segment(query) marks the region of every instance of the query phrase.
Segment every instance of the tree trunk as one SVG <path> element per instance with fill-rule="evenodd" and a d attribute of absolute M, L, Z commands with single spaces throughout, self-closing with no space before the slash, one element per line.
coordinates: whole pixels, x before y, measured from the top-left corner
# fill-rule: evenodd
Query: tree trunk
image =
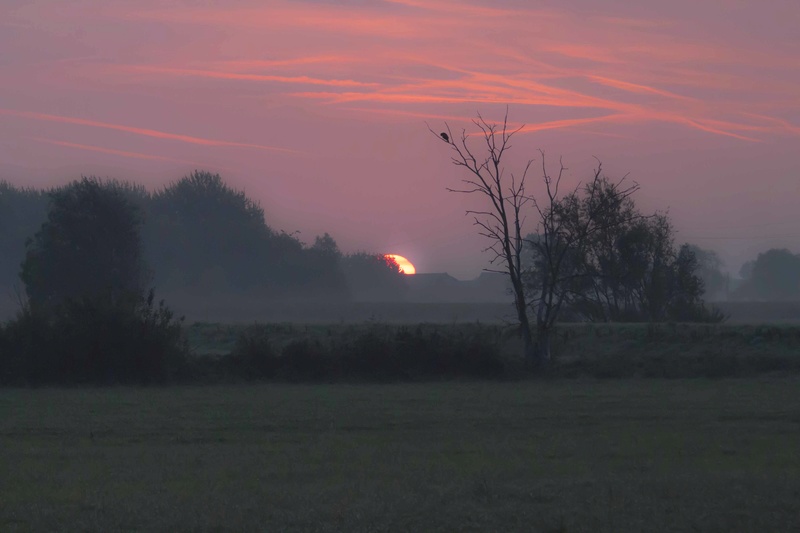
<path fill-rule="evenodd" d="M 524 356 L 526 361 L 534 367 L 537 363 L 537 357 L 536 350 L 530 325 L 528 318 L 524 297 L 518 294 L 515 299 L 515 306 L 517 313 L 519 324 L 519 329 L 524 345 Z"/>
<path fill-rule="evenodd" d="M 536 356 L 536 360 L 540 369 L 548 367 L 551 362 L 551 328 L 545 324 L 541 323 L 537 323 Z"/>

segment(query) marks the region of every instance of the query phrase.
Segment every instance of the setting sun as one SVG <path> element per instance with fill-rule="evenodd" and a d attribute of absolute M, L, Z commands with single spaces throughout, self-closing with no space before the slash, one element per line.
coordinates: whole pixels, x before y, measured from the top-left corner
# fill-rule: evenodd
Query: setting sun
<path fill-rule="evenodd" d="M 394 254 L 386 254 L 386 258 L 387 257 L 394 259 L 404 274 L 409 275 L 415 274 L 416 270 L 413 264 L 409 260 L 402 256 Z"/>

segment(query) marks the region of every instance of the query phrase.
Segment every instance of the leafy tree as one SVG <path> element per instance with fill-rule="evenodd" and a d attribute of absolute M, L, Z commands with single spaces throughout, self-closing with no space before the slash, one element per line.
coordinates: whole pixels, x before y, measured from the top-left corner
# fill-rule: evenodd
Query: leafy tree
<path fill-rule="evenodd" d="M 800 299 L 800 256 L 794 254 L 786 249 L 771 249 L 763 253 L 759 254 L 752 266 L 752 271 L 749 277 L 737 291 L 736 296 L 748 299 L 787 301 Z"/>
<path fill-rule="evenodd" d="M 17 188 L 3 180 L 0 184 L 0 286 L 11 290 L 19 280 L 20 266 L 25 257 L 25 243 L 27 239 L 34 235 L 46 218 L 48 198 L 43 192 L 27 188 Z"/>
<path fill-rule="evenodd" d="M 586 292 L 591 281 L 591 271 L 588 267 L 591 247 L 598 237 L 622 226 L 627 220 L 619 215 L 620 210 L 629 204 L 631 195 L 638 189 L 638 185 L 626 186 L 623 179 L 614 183 L 602 175 L 602 167 L 598 164 L 591 181 L 559 198 L 559 187 L 564 168 L 562 163 L 557 178 L 553 179 L 548 175 L 542 152 L 542 163 L 545 186 L 544 202 L 532 197 L 532 202 L 538 214 L 538 231 L 536 239 L 526 240 L 525 244 L 533 249 L 538 261 L 534 262 L 535 271 L 523 273 L 526 286 L 530 288 L 531 301 L 536 311 L 537 353 L 540 360 L 549 362 L 551 355 L 551 335 L 565 305 L 569 305 Z"/>
<path fill-rule="evenodd" d="M 755 261 L 751 260 L 752 261 L 747 261 L 742 264 L 739 271 L 739 275 L 743 280 L 747 280 L 752 277 Z"/>
<path fill-rule="evenodd" d="M 263 209 L 247 197 L 244 192 L 235 190 L 226 185 L 218 174 L 197 171 L 153 195 L 152 210 L 146 233 L 148 255 L 156 271 L 157 284 L 171 289 L 196 286 L 207 272 L 217 270 L 220 285 L 224 288 L 229 284 L 236 288 L 243 289 L 258 285 L 263 281 L 270 240 L 275 236 L 265 222 Z"/>
<path fill-rule="evenodd" d="M 701 248 L 695 245 L 689 245 L 696 257 L 697 261 L 697 271 L 696 273 L 703 282 L 706 298 L 713 300 L 726 299 L 729 288 L 729 276 L 722 272 L 723 262 L 715 251 Z"/>
<path fill-rule="evenodd" d="M 317 236 L 313 245 L 307 249 L 306 254 L 308 256 L 310 284 L 317 290 L 330 297 L 344 298 L 349 296 L 347 280 L 342 269 L 342 262 L 343 256 L 336 241 L 326 232 L 323 236 Z"/>
<path fill-rule="evenodd" d="M 342 255 L 335 240 L 326 232 L 324 235 L 316 237 L 314 243 L 310 250 L 316 254 L 317 258 L 322 260 L 326 263 L 330 263 L 337 262 L 341 259 Z"/>
<path fill-rule="evenodd" d="M 706 309 L 702 299 L 705 284 L 700 276 L 701 265 L 694 247 L 687 245 L 675 248 L 673 227 L 665 212 L 644 217 L 636 207 L 631 194 L 639 187 L 621 187 L 622 181 L 615 183 L 601 176 L 598 169 L 594 180 L 578 191 L 550 203 L 550 210 L 543 213 L 553 220 L 551 232 L 555 237 L 550 251 L 542 247 L 545 240 L 541 234 L 529 237 L 528 241 L 538 256 L 561 256 L 561 287 L 557 292 L 564 296 L 560 301 L 571 318 L 598 321 L 720 320 L 724 316 L 713 310 Z M 547 274 L 550 264 L 539 260 L 531 263 L 532 267 L 526 274 L 527 282 L 534 288 L 541 286 L 541 278 Z M 570 253 L 564 244 L 569 236 L 577 234 L 576 229 L 584 228 L 586 238 L 581 246 L 572 246 Z M 716 257 L 710 252 L 705 259 Z"/>
<path fill-rule="evenodd" d="M 718 310 L 706 308 L 703 300 L 704 284 L 698 274 L 699 264 L 693 247 L 685 244 L 677 249 L 674 244 L 674 230 L 666 214 L 660 213 L 647 217 L 640 214 L 632 203 L 624 209 L 629 214 L 624 217 L 609 215 L 600 218 L 609 218 L 614 221 L 613 231 L 606 225 L 583 247 L 577 250 L 578 257 L 571 260 L 572 282 L 565 298 L 566 311 L 572 318 L 594 321 L 624 321 L 628 322 L 677 320 L 682 321 L 719 321 L 725 318 Z M 537 263 L 529 274 L 530 280 L 540 276 L 541 265 Z"/>
<path fill-rule="evenodd" d="M 675 262 L 674 231 L 669 218 L 664 214 L 656 214 L 651 217 L 639 219 L 620 236 L 619 247 L 622 262 L 627 266 L 625 276 L 622 281 L 624 308 L 615 310 L 616 319 L 662 321 L 667 318 L 667 311 L 673 290 L 673 267 Z"/>
<path fill-rule="evenodd" d="M 292 233 L 274 231 L 266 224 L 263 209 L 243 192 L 229 187 L 218 174 L 196 171 L 154 195 L 145 231 L 148 256 L 155 267 L 157 284 L 169 290 L 197 288 L 214 292 L 257 292 L 263 296 L 324 297 L 345 297 L 348 289 L 339 265 L 340 253 L 333 238 L 326 234 L 318 238 L 312 246 L 307 247 Z"/>
<path fill-rule="evenodd" d="M 360 252 L 344 256 L 341 261 L 342 270 L 352 296 L 358 300 L 381 301 L 385 302 L 403 300 L 407 287 L 402 270 L 394 259 L 385 255 Z"/>
<path fill-rule="evenodd" d="M 636 245 L 641 238 L 641 231 L 636 231 L 636 226 L 642 224 L 642 216 L 635 207 L 632 195 L 637 186 L 621 195 L 617 189 L 621 186 L 601 176 L 593 182 L 592 190 L 585 190 L 583 202 L 587 206 L 582 210 L 587 213 L 591 204 L 596 206 L 592 208 L 596 213 L 594 227 L 591 237 L 577 253 L 581 256 L 577 261 L 583 270 L 580 289 L 573 294 L 582 295 L 583 312 L 593 319 L 606 321 L 621 320 L 629 303 L 628 298 L 632 290 L 633 280 L 643 276 L 645 268 L 641 255 L 641 246 Z M 572 297 L 572 308 L 576 307 L 576 298 Z"/>
<path fill-rule="evenodd" d="M 148 275 L 142 259 L 142 245 L 139 231 L 142 221 L 138 209 L 115 187 L 106 185 L 94 178 L 82 179 L 50 193 L 50 206 L 46 221 L 27 245 L 27 251 L 20 276 L 25 286 L 30 305 L 34 310 L 49 309 L 70 299 L 87 298 L 112 307 L 125 301 L 132 301 L 142 294 Z"/>
<path fill-rule="evenodd" d="M 707 309 L 702 298 L 705 291 L 705 283 L 698 273 L 701 267 L 697 254 L 696 247 L 688 244 L 683 244 L 679 249 L 671 266 L 670 275 L 667 313 L 667 317 L 673 320 L 687 322 L 699 321 L 704 322 L 714 322 L 723 320 L 725 316 L 715 309 Z"/>

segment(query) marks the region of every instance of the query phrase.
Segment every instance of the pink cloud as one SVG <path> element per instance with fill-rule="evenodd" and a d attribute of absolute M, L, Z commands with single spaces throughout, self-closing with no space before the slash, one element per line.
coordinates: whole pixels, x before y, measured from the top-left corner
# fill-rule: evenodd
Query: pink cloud
<path fill-rule="evenodd" d="M 187 135 L 175 134 L 147 128 L 132 127 L 124 125 L 42 113 L 18 111 L 0 108 L 0 114 L 35 120 L 57 122 L 119 131 L 156 138 L 206 146 L 250 148 L 288 153 L 297 153 L 296 151 L 285 148 L 253 144 L 202 138 Z"/>
<path fill-rule="evenodd" d="M 148 72 L 166 74 L 170 75 L 246 81 L 275 82 L 280 83 L 314 85 L 322 85 L 338 87 L 376 87 L 380 84 L 350 80 L 323 79 L 306 76 L 287 76 L 252 74 L 217 71 L 150 66 L 132 66 L 126 68 L 135 72 Z"/>
<path fill-rule="evenodd" d="M 54 145 L 107 154 L 130 158 L 158 161 L 168 161 L 192 165 L 197 165 L 194 162 L 162 156 L 114 149 L 96 146 L 44 138 L 32 137 L 31 139 L 35 141 Z"/>

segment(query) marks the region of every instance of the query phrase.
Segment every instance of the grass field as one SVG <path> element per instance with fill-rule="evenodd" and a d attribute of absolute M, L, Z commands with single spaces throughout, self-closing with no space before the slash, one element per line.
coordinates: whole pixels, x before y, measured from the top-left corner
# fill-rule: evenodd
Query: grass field
<path fill-rule="evenodd" d="M 0 390 L 0 531 L 119 531 L 144 530 L 177 531 L 666 531 L 797 531 L 800 526 L 800 378 L 737 380 L 580 380 L 382 385 L 273 385 L 149 388 Z"/>

